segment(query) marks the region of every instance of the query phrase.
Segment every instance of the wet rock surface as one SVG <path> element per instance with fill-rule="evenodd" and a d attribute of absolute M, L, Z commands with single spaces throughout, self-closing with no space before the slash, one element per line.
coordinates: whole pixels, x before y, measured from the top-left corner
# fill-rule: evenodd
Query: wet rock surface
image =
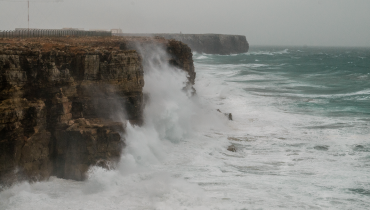
<path fill-rule="evenodd" d="M 232 113 L 223 113 L 224 114 L 225 118 L 226 116 L 228 120 L 233 121 L 233 118 Z M 218 112 L 222 113 L 218 108 L 217 110 Z"/>
<path fill-rule="evenodd" d="M 161 39 L 112 37 L 104 38 L 70 38 L 0 39 L 0 177 L 0 184 L 9 184 L 19 180 L 31 180 L 35 181 L 45 179 L 52 175 L 62 178 L 81 180 L 85 179 L 88 168 L 93 165 L 97 165 L 106 167 L 111 166 L 119 159 L 122 149 L 125 145 L 122 135 L 125 131 L 126 120 L 138 125 L 143 124 L 143 95 L 144 77 L 142 56 L 136 51 L 124 47 L 134 43 L 150 43 L 165 47 L 172 57 L 170 63 L 183 69 L 189 73 L 189 84 L 193 84 L 195 77 L 190 48 L 180 42 Z"/>
<path fill-rule="evenodd" d="M 228 146 L 227 150 L 231 152 L 237 152 L 237 149 L 235 145 L 231 145 L 229 146 Z"/>
<path fill-rule="evenodd" d="M 70 127 L 56 131 L 56 163 L 57 167 L 55 172 L 58 177 L 62 177 L 67 179 L 82 180 L 86 179 L 86 172 L 91 165 L 95 165 L 102 166 L 108 169 L 112 168 L 118 160 L 125 144 L 120 134 L 124 133 L 124 127 L 126 126 L 121 124 L 123 123 L 109 121 L 100 119 L 91 119 L 87 120 L 83 118 L 78 118 L 80 119 L 70 121 Z"/>
<path fill-rule="evenodd" d="M 315 151 L 316 150 L 323 151 L 328 151 L 329 150 L 329 146 L 325 145 L 318 145 L 314 146 Z"/>

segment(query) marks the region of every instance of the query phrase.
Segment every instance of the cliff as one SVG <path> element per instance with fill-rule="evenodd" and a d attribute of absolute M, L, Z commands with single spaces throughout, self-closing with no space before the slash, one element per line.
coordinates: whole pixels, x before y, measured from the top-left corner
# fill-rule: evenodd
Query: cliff
<path fill-rule="evenodd" d="M 167 39 L 173 39 L 182 42 L 186 44 L 194 51 L 199 53 L 216 54 L 224 55 L 231 54 L 246 53 L 249 49 L 249 45 L 247 41 L 245 36 L 239 35 L 232 35 L 210 34 L 116 34 L 119 36 L 139 36 L 137 37 L 146 36 L 159 37 L 163 37 Z"/>
<path fill-rule="evenodd" d="M 142 89 L 144 85 L 142 57 L 138 52 L 127 47 L 140 43 L 157 45 L 163 47 L 171 56 L 170 63 L 189 72 L 189 85 L 194 83 L 195 75 L 191 52 L 187 46 L 179 42 L 162 39 L 109 37 L 110 38 L 93 38 L 37 38 L 24 40 L 10 39 L 0 39 L 0 185 L 9 184 L 19 180 L 30 180 L 34 181 L 46 179 L 52 175 L 62 178 L 78 180 L 85 180 L 88 167 L 95 165 L 110 168 L 117 162 L 125 145 L 123 136 L 125 132 L 126 120 L 138 125 L 143 124 L 143 96 Z"/>

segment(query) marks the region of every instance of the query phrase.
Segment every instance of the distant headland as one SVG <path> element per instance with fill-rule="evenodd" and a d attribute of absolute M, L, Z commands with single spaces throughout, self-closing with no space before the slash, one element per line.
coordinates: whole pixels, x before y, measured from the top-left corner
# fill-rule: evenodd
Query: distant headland
<path fill-rule="evenodd" d="M 200 53 L 225 55 L 230 54 L 246 53 L 249 49 L 249 44 L 245 36 L 241 35 L 234 35 L 212 34 L 176 34 L 162 33 L 144 34 L 122 33 L 112 33 L 116 36 L 128 36 L 133 37 L 131 36 L 150 37 L 163 37 L 167 39 L 173 39 L 182 42 L 186 44 L 194 51 Z"/>

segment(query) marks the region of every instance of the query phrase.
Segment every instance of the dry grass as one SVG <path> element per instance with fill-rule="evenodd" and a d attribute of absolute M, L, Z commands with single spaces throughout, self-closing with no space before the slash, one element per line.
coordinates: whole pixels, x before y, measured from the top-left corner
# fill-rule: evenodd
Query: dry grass
<path fill-rule="evenodd" d="M 63 51 L 68 49 L 68 51 L 76 53 L 83 52 L 99 50 L 120 50 L 120 46 L 123 44 L 132 43 L 138 43 L 142 44 L 149 43 L 157 43 L 155 44 L 167 43 L 166 39 L 158 37 L 155 38 L 151 37 L 119 37 L 115 36 L 111 37 L 53 37 L 31 38 L 0 38 L 0 51 L 5 50 L 11 50 L 26 51 L 31 49 L 33 50 L 38 50 L 42 52 L 48 52 L 58 50 Z"/>

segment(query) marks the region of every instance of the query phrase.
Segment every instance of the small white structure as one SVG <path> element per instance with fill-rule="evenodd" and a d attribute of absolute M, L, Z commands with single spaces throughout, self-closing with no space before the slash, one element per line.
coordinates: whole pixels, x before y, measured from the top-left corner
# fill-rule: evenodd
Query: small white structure
<path fill-rule="evenodd" d="M 81 28 L 62 28 L 62 30 L 71 30 L 82 31 L 85 29 Z"/>
<path fill-rule="evenodd" d="M 111 29 L 112 34 L 116 34 L 123 33 L 122 30 L 123 29 Z"/>

